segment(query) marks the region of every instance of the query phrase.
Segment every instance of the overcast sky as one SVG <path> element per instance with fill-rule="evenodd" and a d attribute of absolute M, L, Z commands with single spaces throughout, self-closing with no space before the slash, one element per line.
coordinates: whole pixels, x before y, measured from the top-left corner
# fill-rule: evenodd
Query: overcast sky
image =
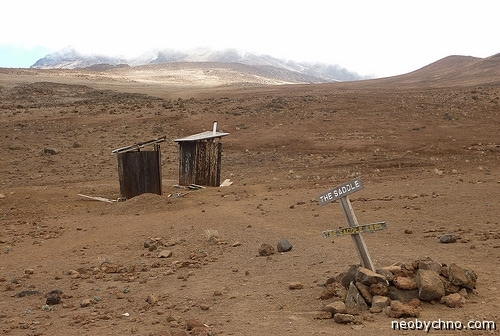
<path fill-rule="evenodd" d="M 17 0 L 0 2 L 0 67 L 28 67 L 46 54 L 70 46 L 83 53 L 135 56 L 154 48 L 165 48 L 180 50 L 201 47 L 216 49 L 234 48 L 291 60 L 337 64 L 360 75 L 389 76 L 410 72 L 449 55 L 464 55 L 484 58 L 500 52 L 497 0 L 464 1 L 460 0 L 323 0 L 294 1 L 268 0 L 234 0 L 124 1 L 102 0 L 71 1 L 49 0 Z"/>

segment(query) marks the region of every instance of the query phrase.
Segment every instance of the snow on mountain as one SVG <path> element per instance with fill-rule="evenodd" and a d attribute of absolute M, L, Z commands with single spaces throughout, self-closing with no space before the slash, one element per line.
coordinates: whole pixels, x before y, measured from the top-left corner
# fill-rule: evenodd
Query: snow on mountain
<path fill-rule="evenodd" d="M 101 55 L 83 55 L 70 46 L 57 52 L 48 55 L 38 60 L 30 68 L 47 69 L 67 69 L 84 68 L 103 69 L 119 65 L 140 66 L 150 64 L 184 62 L 189 62 L 237 63 L 258 68 L 260 72 L 267 71 L 271 73 L 278 73 L 289 72 L 307 78 L 309 82 L 327 82 L 359 80 L 364 78 L 353 72 L 343 68 L 338 65 L 289 61 L 280 59 L 267 55 L 258 55 L 236 49 L 216 50 L 205 48 L 199 48 L 186 51 L 179 51 L 171 49 L 157 50 L 150 50 L 136 57 L 126 58 Z"/>

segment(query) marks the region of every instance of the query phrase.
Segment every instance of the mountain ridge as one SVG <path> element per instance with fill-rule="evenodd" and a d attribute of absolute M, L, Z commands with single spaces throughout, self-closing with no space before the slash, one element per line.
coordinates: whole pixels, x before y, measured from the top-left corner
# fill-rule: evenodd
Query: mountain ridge
<path fill-rule="evenodd" d="M 126 66 L 134 67 L 147 65 L 169 63 L 209 63 L 237 63 L 253 67 L 261 73 L 279 74 L 278 80 L 305 83 L 324 83 L 350 81 L 354 81 L 368 78 L 334 64 L 299 62 L 279 59 L 268 55 L 259 55 L 234 49 L 218 50 L 213 50 L 206 48 L 200 48 L 187 51 L 179 51 L 168 49 L 145 52 L 139 56 L 130 58 L 99 55 L 88 55 L 80 53 L 70 46 L 57 52 L 49 54 L 35 62 L 31 67 L 35 69 L 78 69 L 82 68 L 100 70 Z"/>

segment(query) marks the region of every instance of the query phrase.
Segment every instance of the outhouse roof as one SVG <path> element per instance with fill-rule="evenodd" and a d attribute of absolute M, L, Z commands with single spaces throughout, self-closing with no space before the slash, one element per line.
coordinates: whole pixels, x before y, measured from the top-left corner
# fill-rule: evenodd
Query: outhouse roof
<path fill-rule="evenodd" d="M 175 139 L 174 142 L 197 141 L 211 139 L 216 138 L 220 138 L 220 137 L 229 135 L 231 133 L 220 132 L 207 131 L 203 132 L 192 135 L 183 138 Z"/>

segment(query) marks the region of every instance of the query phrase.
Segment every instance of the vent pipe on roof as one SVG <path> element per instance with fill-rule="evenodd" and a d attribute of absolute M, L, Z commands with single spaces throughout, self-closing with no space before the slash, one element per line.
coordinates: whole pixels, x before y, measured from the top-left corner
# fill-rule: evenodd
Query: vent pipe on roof
<path fill-rule="evenodd" d="M 213 135 L 215 135 L 217 131 L 217 121 L 214 121 L 213 126 Z"/>

